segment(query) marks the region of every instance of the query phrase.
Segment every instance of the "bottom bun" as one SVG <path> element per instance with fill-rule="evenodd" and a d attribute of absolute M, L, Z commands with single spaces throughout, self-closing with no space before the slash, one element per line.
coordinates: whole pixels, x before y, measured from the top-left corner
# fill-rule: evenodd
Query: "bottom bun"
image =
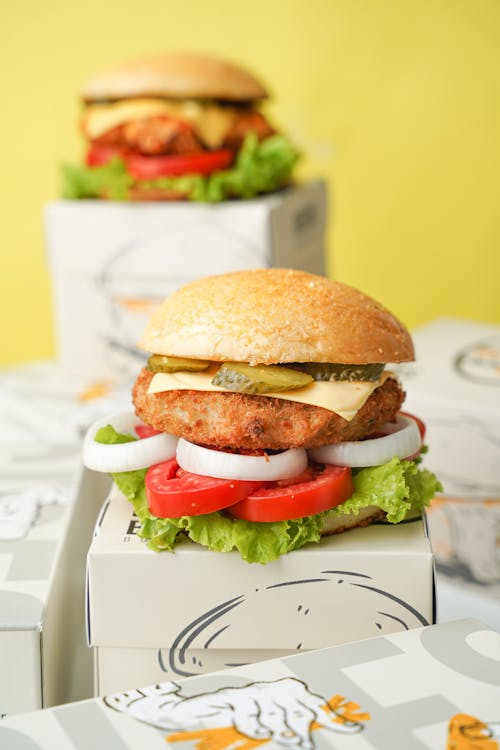
<path fill-rule="evenodd" d="M 169 201 L 186 200 L 189 196 L 189 192 L 182 192 L 157 188 L 145 188 L 133 187 L 129 189 L 128 198 L 133 201 Z"/>
<path fill-rule="evenodd" d="M 325 518 L 321 534 L 325 536 L 340 533 L 356 527 L 364 527 L 376 521 L 384 520 L 386 513 L 376 506 L 368 506 L 360 510 L 357 515 L 351 514 L 333 514 L 329 517 Z"/>

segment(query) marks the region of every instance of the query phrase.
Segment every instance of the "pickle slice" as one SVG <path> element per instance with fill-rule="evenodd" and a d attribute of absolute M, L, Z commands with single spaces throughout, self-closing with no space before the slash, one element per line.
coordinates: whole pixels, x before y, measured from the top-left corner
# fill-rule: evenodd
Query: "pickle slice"
<path fill-rule="evenodd" d="M 313 378 L 310 374 L 278 365 L 264 365 L 252 366 L 246 363 L 232 362 L 224 362 L 211 381 L 213 385 L 217 385 L 231 391 L 246 393 L 255 395 L 301 388 L 312 382 Z"/>
<path fill-rule="evenodd" d="M 169 372 L 186 371 L 197 372 L 206 370 L 211 363 L 209 361 L 194 359 L 176 357 L 164 355 L 153 355 L 148 358 L 146 368 L 152 372 Z"/>
<path fill-rule="evenodd" d="M 295 363 L 289 366 L 311 375 L 315 381 L 375 381 L 380 377 L 385 365 L 380 363 L 374 363 L 363 365 L 355 365 L 332 363 Z"/>

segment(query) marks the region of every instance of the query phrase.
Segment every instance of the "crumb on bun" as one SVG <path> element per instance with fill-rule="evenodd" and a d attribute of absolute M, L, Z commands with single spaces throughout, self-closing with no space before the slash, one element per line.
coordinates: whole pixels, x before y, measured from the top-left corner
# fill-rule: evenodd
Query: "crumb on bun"
<path fill-rule="evenodd" d="M 160 97 L 186 99 L 212 99 L 231 102 L 252 102 L 267 98 L 268 92 L 258 80 L 248 71 L 233 63 L 208 56 L 178 53 L 145 57 L 110 68 L 97 75 L 84 86 L 81 96 L 85 102 L 95 102 L 140 97 Z"/>
<path fill-rule="evenodd" d="M 162 303 L 153 315 L 139 345 L 145 350 L 153 353 L 220 361 L 228 360 L 261 364 L 296 362 L 322 362 L 356 364 L 401 362 L 414 360 L 414 348 L 409 332 L 385 307 L 356 289 L 343 283 L 298 270 L 274 268 L 229 273 L 196 280 L 179 289 Z"/>

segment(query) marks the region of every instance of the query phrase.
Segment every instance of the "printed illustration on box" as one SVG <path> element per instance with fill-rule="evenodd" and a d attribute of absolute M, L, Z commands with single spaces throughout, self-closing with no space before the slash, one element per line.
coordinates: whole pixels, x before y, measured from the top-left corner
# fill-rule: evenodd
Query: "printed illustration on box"
<path fill-rule="evenodd" d="M 455 359 L 454 364 L 455 369 L 458 374 L 468 380 L 481 384 L 485 384 L 500 385 L 500 337 L 493 337 L 491 338 L 470 344 L 464 349 L 458 353 Z"/>
<path fill-rule="evenodd" d="M 414 332 L 416 348 L 419 353 L 419 368 L 407 376 L 408 409 L 420 414 L 426 423 L 429 452 L 427 459 L 429 468 L 438 475 L 443 485 L 443 496 L 434 499 L 427 511 L 431 539 L 437 566 L 445 575 L 471 583 L 487 585 L 500 582 L 500 389 L 500 328 L 494 325 L 443 317 Z"/>
<path fill-rule="evenodd" d="M 485 584 L 493 584 L 500 581 L 500 500 L 477 500 L 469 501 L 463 498 L 448 496 L 444 498 L 435 498 L 427 510 L 435 555 L 439 566 L 447 575 Z"/>
<path fill-rule="evenodd" d="M 168 742 L 194 742 L 199 749 L 209 746 L 214 750 L 225 750 L 236 743 L 248 750 L 270 741 L 286 747 L 314 747 L 311 731 L 320 728 L 343 734 L 355 734 L 363 729 L 363 722 L 369 720 L 369 714 L 359 711 L 358 705 L 336 694 L 329 701 L 310 691 L 306 683 L 294 678 L 284 678 L 269 682 L 253 682 L 241 687 L 223 688 L 189 697 L 181 696 L 181 689 L 176 683 L 168 682 L 141 690 L 135 690 L 108 696 L 104 700 L 107 705 L 170 734 L 167 738 Z"/>
<path fill-rule="evenodd" d="M 329 701 L 310 691 L 305 683 L 295 678 L 283 678 L 270 682 L 255 682 L 241 687 L 225 688 L 190 696 L 183 696 L 179 684 L 168 682 L 149 687 L 111 695 L 104 698 L 105 705 L 168 733 L 166 740 L 171 743 L 191 741 L 197 750 L 209 746 L 213 750 L 226 750 L 238 743 L 238 747 L 250 750 L 271 741 L 284 747 L 315 747 L 312 731 L 322 729 L 346 735 L 359 733 L 370 718 L 368 713 L 360 711 L 360 705 L 335 694 Z M 499 746 L 497 740 L 500 736 L 500 722 L 484 722 L 468 714 L 456 714 L 449 722 L 447 750 L 498 750 Z"/>
<path fill-rule="evenodd" d="M 429 459 L 432 463 L 432 470 L 437 472 L 445 487 L 446 494 L 483 497 L 500 497 L 500 434 L 498 428 L 485 419 L 458 411 L 452 416 L 427 416 L 426 421 L 431 442 Z M 445 453 L 432 449 L 435 444 L 445 447 L 460 446 L 467 446 L 466 450 L 449 450 Z"/>
<path fill-rule="evenodd" d="M 344 570 L 321 570 L 317 577 L 279 582 L 238 595 L 215 606 L 194 618 L 177 636 L 168 650 L 159 649 L 158 654 L 158 663 L 162 671 L 182 676 L 189 676 L 245 664 L 224 663 L 227 636 L 234 638 L 234 631 L 241 627 L 243 633 L 250 618 L 255 627 L 259 627 L 261 618 L 265 618 L 272 608 L 274 628 L 286 627 L 288 632 L 295 630 L 296 650 L 301 651 L 304 633 L 315 629 L 311 620 L 325 616 L 314 606 L 307 603 L 328 600 L 333 611 L 344 612 L 348 608 L 355 608 L 359 619 L 367 623 L 371 622 L 373 635 L 386 632 L 393 632 L 395 628 L 407 630 L 429 624 L 428 620 L 410 604 L 392 593 L 379 588 L 371 576 L 359 572 Z M 186 658 L 187 649 L 204 651 L 203 661 L 198 657 L 188 664 Z"/>
<path fill-rule="evenodd" d="M 25 537 L 35 525 L 39 519 L 42 508 L 50 506 L 58 507 L 67 505 L 68 495 L 58 488 L 44 488 L 32 489 L 0 495 L 0 542 L 4 541 L 19 540 Z"/>
<path fill-rule="evenodd" d="M 447 750 L 499 750 L 499 744 L 496 740 L 500 738 L 500 722 L 491 722 L 487 723 L 470 715 L 464 714 L 458 714 L 450 720 L 449 726 Z"/>

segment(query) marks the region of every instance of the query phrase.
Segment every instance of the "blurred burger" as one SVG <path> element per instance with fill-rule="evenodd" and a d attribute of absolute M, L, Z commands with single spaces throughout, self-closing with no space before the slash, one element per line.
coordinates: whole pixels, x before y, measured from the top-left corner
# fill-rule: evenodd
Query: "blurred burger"
<path fill-rule="evenodd" d="M 65 166 L 65 198 L 85 198 L 92 197 L 139 200 L 191 199 L 205 201 L 217 201 L 229 198 L 246 198 L 279 189 L 289 183 L 298 154 L 286 137 L 278 133 L 258 107 L 268 96 L 268 92 L 251 73 L 232 63 L 206 56 L 186 54 L 169 54 L 140 59 L 109 69 L 88 82 L 82 92 L 83 109 L 80 128 L 87 143 L 86 167 Z"/>
<path fill-rule="evenodd" d="M 419 466 L 425 428 L 418 418 L 400 412 L 404 397 L 399 381 L 385 365 L 413 360 L 414 352 L 409 332 L 388 310 L 351 286 L 300 271 L 284 269 L 261 269 L 209 277 L 190 283 L 173 294 L 154 313 L 140 345 L 152 354 L 132 389 L 140 440 L 126 448 L 140 452 L 157 440 L 160 453 L 148 457 L 148 470 L 121 472 L 147 465 L 142 455 L 114 468 L 117 484 L 132 501 L 142 524 L 141 533 L 154 549 L 170 549 L 185 535 L 211 549 L 225 551 L 236 548 L 247 561 L 267 562 L 322 536 L 384 519 L 394 524 L 421 510 L 440 487 L 434 475 Z M 85 462 L 92 468 L 102 468 L 120 425 L 103 422 L 88 432 L 93 457 Z"/>

